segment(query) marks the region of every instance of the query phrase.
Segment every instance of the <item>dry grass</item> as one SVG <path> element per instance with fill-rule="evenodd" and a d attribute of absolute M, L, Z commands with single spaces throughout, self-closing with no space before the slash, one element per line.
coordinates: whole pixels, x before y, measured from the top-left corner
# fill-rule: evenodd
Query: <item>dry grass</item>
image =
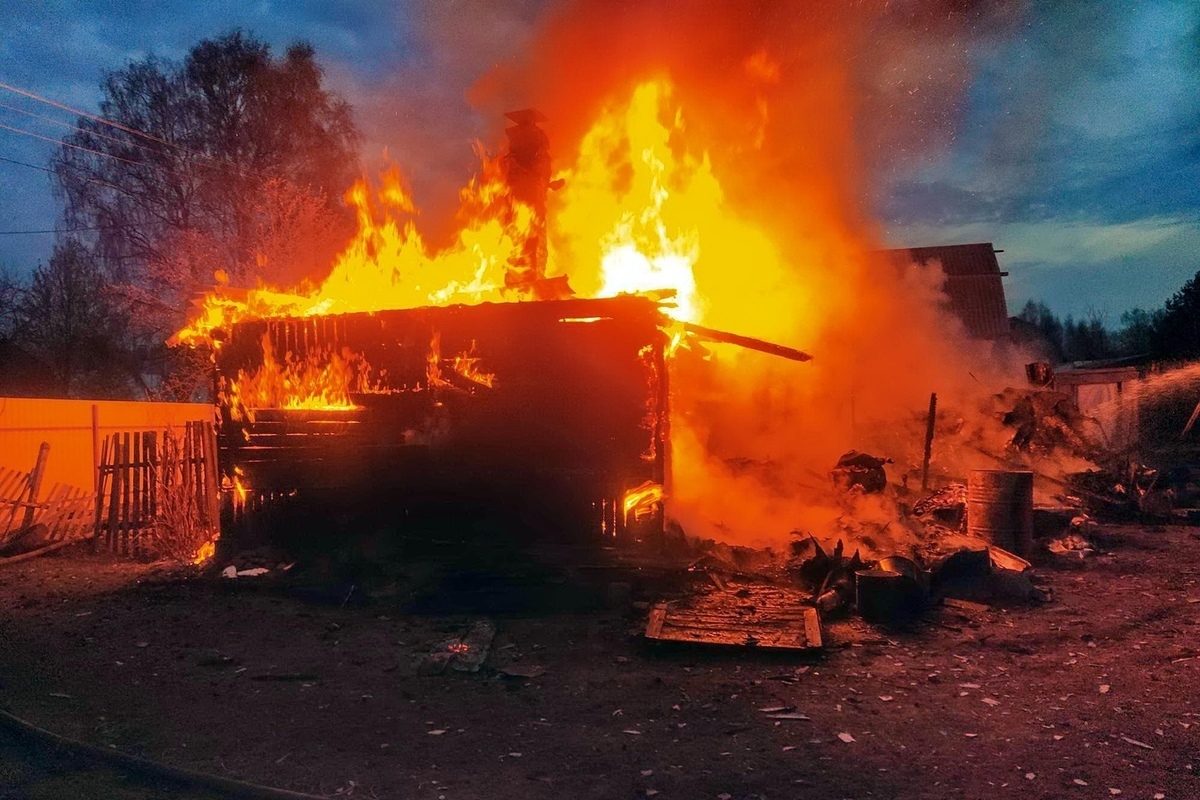
<path fill-rule="evenodd" d="M 206 520 L 196 492 L 195 478 L 196 464 L 189 462 L 193 455 L 185 451 L 184 442 L 173 429 L 167 429 L 160 442 L 157 463 L 153 469 L 156 495 L 155 522 L 152 534 L 152 548 L 158 555 L 185 562 L 194 562 L 200 549 L 214 538 L 213 522 Z"/>

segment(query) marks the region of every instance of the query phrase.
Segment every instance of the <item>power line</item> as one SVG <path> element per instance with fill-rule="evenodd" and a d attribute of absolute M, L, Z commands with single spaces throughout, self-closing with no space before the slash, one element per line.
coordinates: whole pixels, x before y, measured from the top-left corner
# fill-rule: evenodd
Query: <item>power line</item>
<path fill-rule="evenodd" d="M 93 226 L 68 229 L 54 229 L 34 230 L 12 231 L 0 231 L 0 235 L 20 235 L 68 233 L 94 231 L 121 227 L 125 226 Z"/>
<path fill-rule="evenodd" d="M 170 147 L 181 147 L 165 140 L 134 128 L 128 127 L 108 119 L 82 111 L 22 89 L 0 82 L 0 89 L 4 89 L 29 98 L 119 129 L 131 134 L 143 137 Z"/>
<path fill-rule="evenodd" d="M 25 135 L 66 147 L 83 151 L 107 157 L 133 165 L 155 168 L 155 165 L 147 164 L 144 162 L 128 159 L 101 151 L 73 144 L 32 132 L 10 126 L 0 123 L 0 129 L 8 130 L 16 133 Z"/>
<path fill-rule="evenodd" d="M 128 141 L 96 131 L 89 131 L 76 125 L 13 106 L 0 103 L 0 108 L 38 119 L 88 135 L 104 139 L 119 144 L 153 152 L 147 145 Z"/>
<path fill-rule="evenodd" d="M 0 161 L 22 166 L 42 171 L 53 174 L 53 170 L 49 168 L 28 163 L 0 156 Z"/>
<path fill-rule="evenodd" d="M 134 128 L 66 105 L 23 89 L 0 82 L 0 88 L 78 115 L 146 139 L 171 147 L 195 158 L 211 161 L 217 169 L 227 170 L 241 177 L 246 177 L 253 174 L 249 168 L 228 161 L 205 153 L 199 153 L 183 146 Z M 62 142 L 64 146 L 86 150 L 88 149 Z M 100 153 L 101 152 L 92 150 L 88 152 Z M 120 157 L 103 154 L 115 158 Z"/>
<path fill-rule="evenodd" d="M 238 166 L 238 164 L 230 163 L 220 163 L 224 160 L 220 158 L 185 148 L 185 146 L 171 142 L 144 131 L 140 131 L 136 128 L 121 124 L 94 114 L 90 114 L 62 103 L 51 100 L 47 97 L 43 97 L 25 89 L 18 89 L 17 86 L 12 86 L 5 83 L 0 83 L 0 89 L 6 89 L 24 97 L 28 97 L 32 100 L 42 103 L 46 103 L 50 106 L 61 109 L 98 122 L 102 125 L 107 125 L 115 128 L 120 131 L 124 131 L 159 144 L 162 144 L 196 158 L 212 162 L 217 169 L 226 169 L 244 178 L 248 175 L 247 168 Z M 84 131 L 84 129 L 77 126 L 70 126 L 81 132 L 91 133 L 104 138 L 113 138 L 111 137 L 104 137 L 104 134 L 93 131 Z M 29 112 L 21 112 L 24 114 L 30 114 L 33 116 L 38 116 Z M 144 149 L 145 145 L 134 145 Z M 112 139 L 116 142 L 121 142 L 121 139 Z M 68 146 L 77 146 L 75 145 L 68 145 L 65 142 L 61 144 Z M 128 144 L 123 142 L 120 144 Z M 93 152 L 101 152 L 94 150 Z M 115 158 L 119 156 L 111 156 Z"/>
<path fill-rule="evenodd" d="M 56 174 L 54 169 L 0 156 L 0 161 L 41 171 L 51 174 Z M 125 194 L 130 194 L 127 190 L 117 185 L 110 182 L 85 176 L 83 180 L 88 183 L 92 183 L 110 188 Z M 82 172 L 81 168 L 71 164 L 63 163 L 63 166 L 74 169 Z"/>

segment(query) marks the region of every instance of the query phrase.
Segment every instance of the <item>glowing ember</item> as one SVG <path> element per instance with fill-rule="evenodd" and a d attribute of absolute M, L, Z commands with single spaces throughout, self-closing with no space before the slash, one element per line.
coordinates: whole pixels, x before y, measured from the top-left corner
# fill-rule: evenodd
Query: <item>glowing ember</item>
<path fill-rule="evenodd" d="M 192 563 L 198 566 L 203 564 L 214 557 L 216 544 L 214 539 L 205 543 L 198 549 Z"/>
<path fill-rule="evenodd" d="M 473 340 L 470 349 L 457 355 L 454 360 L 453 368 L 456 373 L 479 385 L 489 388 L 493 388 L 495 384 L 495 374 L 484 372 L 481 367 L 481 358 L 476 355 L 475 344 Z"/>
<path fill-rule="evenodd" d="M 248 486 L 246 482 L 243 469 L 239 466 L 234 466 L 233 486 L 235 501 L 235 505 L 240 506 L 244 505 L 248 497 Z"/>
<path fill-rule="evenodd" d="M 628 491 L 623 498 L 623 509 L 627 525 L 631 518 L 636 519 L 651 511 L 654 505 L 663 502 L 665 495 L 664 490 L 661 484 L 648 481 Z"/>

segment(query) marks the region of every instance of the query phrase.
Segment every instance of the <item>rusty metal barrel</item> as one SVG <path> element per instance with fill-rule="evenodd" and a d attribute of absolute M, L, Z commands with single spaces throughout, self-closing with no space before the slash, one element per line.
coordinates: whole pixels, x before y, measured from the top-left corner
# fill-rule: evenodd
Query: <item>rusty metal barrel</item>
<path fill-rule="evenodd" d="M 1033 473 L 1028 471 L 972 470 L 969 475 L 967 497 L 967 523 L 968 533 L 1026 558 L 1032 549 L 1033 531 Z"/>

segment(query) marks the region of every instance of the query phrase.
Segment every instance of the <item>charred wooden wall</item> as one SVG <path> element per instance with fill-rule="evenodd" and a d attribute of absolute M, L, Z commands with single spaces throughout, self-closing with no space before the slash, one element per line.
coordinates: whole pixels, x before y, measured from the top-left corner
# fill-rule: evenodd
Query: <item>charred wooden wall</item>
<path fill-rule="evenodd" d="M 258 542 L 297 527 L 311 529 L 318 520 L 362 513 L 402 515 L 415 505 L 441 501 L 488 504 L 538 519 L 564 537 L 622 537 L 626 529 L 619 500 L 627 490 L 648 480 L 662 483 L 666 472 L 667 378 L 659 307 L 646 297 L 436 307 L 296 319 L 258 320 L 237 324 L 217 354 L 218 382 L 225 384 L 262 367 L 265 334 L 278 364 L 338 353 L 349 357 L 366 384 L 351 393 L 354 410 L 236 409 L 222 402 L 219 446 L 224 480 L 223 537 L 234 542 Z M 490 388 L 456 373 L 452 362 L 459 353 L 471 353 L 479 370 L 495 376 Z M 428 374 L 431 345 L 436 336 L 442 382 L 431 387 Z"/>

